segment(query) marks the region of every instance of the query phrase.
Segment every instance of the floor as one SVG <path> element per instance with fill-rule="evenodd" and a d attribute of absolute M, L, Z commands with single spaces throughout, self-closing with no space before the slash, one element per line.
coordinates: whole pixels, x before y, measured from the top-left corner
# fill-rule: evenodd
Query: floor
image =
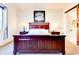
<path fill-rule="evenodd" d="M 71 41 L 66 40 L 65 43 L 65 47 L 66 55 L 79 55 L 79 46 L 70 42 Z"/>
<path fill-rule="evenodd" d="M 65 47 L 66 55 L 79 55 L 79 46 L 75 45 L 67 40 L 65 42 Z M 13 42 L 9 44 L 2 47 L 0 47 L 0 55 L 13 55 Z M 55 55 L 54 53 L 53 55 Z M 58 55 L 60 55 L 59 53 Z M 26 54 L 25 53 L 25 55 L 26 55 Z"/>

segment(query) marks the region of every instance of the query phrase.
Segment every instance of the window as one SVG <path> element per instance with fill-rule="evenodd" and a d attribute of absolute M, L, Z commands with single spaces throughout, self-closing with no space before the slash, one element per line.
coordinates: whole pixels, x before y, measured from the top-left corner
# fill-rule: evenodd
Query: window
<path fill-rule="evenodd" d="M 0 6 L 0 41 L 8 38 L 8 26 L 7 13 L 7 7 L 3 6 Z"/>
<path fill-rule="evenodd" d="M 0 30 L 2 30 L 2 8 L 0 6 Z"/>

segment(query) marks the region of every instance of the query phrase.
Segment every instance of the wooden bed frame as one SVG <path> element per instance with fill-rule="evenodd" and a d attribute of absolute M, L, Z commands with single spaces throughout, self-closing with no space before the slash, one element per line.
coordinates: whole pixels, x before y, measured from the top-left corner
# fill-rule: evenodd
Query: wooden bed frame
<path fill-rule="evenodd" d="M 13 52 L 15 56 L 17 53 L 17 52 L 20 53 L 62 53 L 64 56 L 65 52 L 65 35 L 13 35 L 14 39 L 14 51 Z M 39 28 L 40 29 L 41 28 L 50 30 L 49 29 L 49 23 L 29 23 L 29 28 L 31 29 L 35 28 Z"/>

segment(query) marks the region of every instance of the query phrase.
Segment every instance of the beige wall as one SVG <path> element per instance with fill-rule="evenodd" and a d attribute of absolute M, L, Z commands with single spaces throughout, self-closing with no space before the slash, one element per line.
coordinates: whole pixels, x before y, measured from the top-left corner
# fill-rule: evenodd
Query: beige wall
<path fill-rule="evenodd" d="M 62 28 L 63 24 L 62 26 L 63 21 L 62 23 L 64 13 L 63 12 L 62 10 L 50 10 L 44 9 L 46 13 L 45 17 L 46 15 L 46 17 L 45 21 L 50 23 L 50 31 L 56 30 L 54 31 L 59 31 L 63 32 L 63 26 Z M 18 14 L 18 20 L 20 20 L 19 23 L 20 26 L 18 27 L 21 28 L 17 31 L 21 31 L 23 27 L 22 23 L 23 25 L 24 23 L 24 27 L 25 25 L 27 30 L 29 29 L 29 22 L 33 22 L 34 21 L 33 14 L 34 9 L 28 9 L 26 10 L 18 10 L 17 16 Z M 35 10 L 36 10 L 36 9 L 35 8 Z M 38 10 L 38 9 L 37 8 L 37 10 Z"/>
<path fill-rule="evenodd" d="M 66 36 L 67 34 L 67 39 L 75 44 L 77 44 L 77 29 L 76 25 L 77 17 L 77 9 L 76 8 L 72 10 L 67 13 L 66 14 L 66 23 L 67 33 Z"/>
<path fill-rule="evenodd" d="M 14 33 L 15 34 L 19 34 L 18 33 L 23 30 L 23 26 L 26 26 L 26 30 L 29 30 L 29 22 L 33 22 L 34 20 L 33 15 L 33 11 L 36 10 L 41 10 L 35 8 L 31 9 L 26 9 L 24 10 L 23 8 L 23 10 L 16 8 L 17 7 L 11 4 L 3 4 L 7 6 L 8 10 L 8 24 L 9 34 L 9 38 L 13 38 Z M 45 18 L 46 22 L 49 22 L 50 24 L 50 31 L 57 30 L 55 31 L 60 31 L 61 33 L 65 30 L 63 30 L 63 24 L 62 26 L 63 21 L 62 23 L 64 13 L 63 12 L 62 10 L 57 10 L 43 9 L 41 8 L 42 11 L 43 10 L 45 10 L 46 14 L 46 20 Z"/>
<path fill-rule="evenodd" d="M 76 39 L 71 39 L 77 37 L 74 35 L 70 36 L 70 33 L 68 36 L 67 28 L 69 31 L 70 26 L 69 28 L 69 25 L 66 24 L 70 21 L 67 21 L 66 16 L 64 13 L 65 10 L 67 10 L 73 6 L 74 5 L 70 6 L 64 10 L 60 10 L 46 9 L 39 7 L 41 8 L 34 8 L 34 6 L 32 10 L 32 8 L 26 9 L 21 9 L 15 8 L 17 7 L 11 4 L 5 4 L 8 8 L 8 19 L 9 33 L 9 38 L 13 38 L 12 35 L 17 34 L 21 31 L 23 30 L 23 26 L 25 26 L 27 31 L 28 29 L 29 31 L 29 22 L 33 22 L 34 18 L 33 17 L 33 11 L 36 10 L 45 10 L 46 14 L 46 20 L 45 18 L 46 22 L 49 22 L 50 24 L 50 31 L 57 30 L 55 31 L 60 31 L 61 33 L 62 35 L 62 33 L 66 34 L 67 39 L 68 39 L 72 42 L 76 43 Z M 72 34 L 74 34 L 73 32 Z M 70 38 L 71 37 L 73 38 Z"/>
<path fill-rule="evenodd" d="M 75 28 L 74 27 L 75 24 L 73 24 L 73 20 L 76 20 L 77 13 L 76 12 L 76 8 L 72 10 L 65 14 L 66 24 L 66 31 L 65 29 L 66 33 L 66 39 L 75 44 L 77 44 L 77 29 Z M 72 4 L 64 9 L 64 12 L 68 10 L 78 4 L 76 3 L 74 4 Z"/>
<path fill-rule="evenodd" d="M 22 10 L 18 10 L 18 12 L 17 15 L 19 16 L 17 18 L 18 18 L 18 20 L 21 20 L 19 21 L 19 27 L 20 29 L 18 30 L 18 32 L 22 30 L 23 26 L 26 26 L 27 31 L 29 27 L 29 24 L 28 24 L 29 22 L 33 22 L 33 12 L 34 10 L 40 10 L 41 9 L 41 10 L 45 10 L 46 13 L 46 19 L 45 20 L 46 20 L 46 22 L 49 22 L 50 23 L 50 31 L 53 31 L 55 29 L 56 31 L 60 31 L 61 32 L 61 34 L 66 34 L 66 37 L 70 41 L 75 44 L 77 43 L 77 39 L 76 38 L 77 35 L 76 35 L 76 29 L 73 29 L 71 30 L 71 28 L 73 28 L 73 25 L 69 23 L 72 23 L 73 19 L 69 19 L 67 18 L 69 15 L 64 13 L 64 11 L 68 10 L 69 9 L 76 5 L 76 4 L 72 4 L 72 5 L 67 7 L 66 9 L 62 10 L 43 9 L 40 7 L 40 9 L 37 9 L 36 8 L 35 9 L 34 8 L 32 9 L 31 7 L 30 9 L 26 9 L 24 10 L 22 9 Z M 72 13 L 72 12 L 77 12 L 74 10 L 69 13 Z M 75 17 L 76 15 L 73 14 L 72 18 L 73 18 L 73 16 Z M 22 25 L 22 24 L 24 24 Z M 70 17 L 71 18 L 71 17 Z M 56 27 L 57 27 L 57 28 Z M 56 29 L 55 28 L 56 28 Z"/>
<path fill-rule="evenodd" d="M 17 33 L 17 26 L 18 28 L 17 23 L 17 18 L 16 11 L 16 7 L 10 4 L 5 4 L 3 5 L 7 6 L 8 10 L 8 28 L 9 38 L 13 38 L 13 35 Z"/>

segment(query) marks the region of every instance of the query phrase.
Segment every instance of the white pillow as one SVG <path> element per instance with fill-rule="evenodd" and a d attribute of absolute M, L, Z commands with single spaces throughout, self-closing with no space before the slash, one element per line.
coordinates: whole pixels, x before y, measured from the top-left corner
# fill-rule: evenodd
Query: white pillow
<path fill-rule="evenodd" d="M 50 35 L 48 32 L 48 30 L 44 29 L 30 29 L 30 30 L 27 35 Z"/>

